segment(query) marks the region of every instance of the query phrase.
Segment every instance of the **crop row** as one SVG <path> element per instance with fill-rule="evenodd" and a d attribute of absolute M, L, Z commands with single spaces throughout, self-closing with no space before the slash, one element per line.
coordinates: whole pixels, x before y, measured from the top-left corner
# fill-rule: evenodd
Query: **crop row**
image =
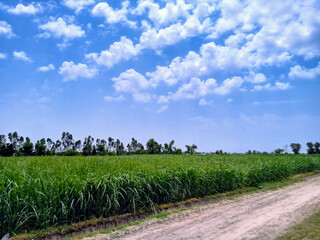
<path fill-rule="evenodd" d="M 58 224 L 77 222 L 93 217 L 103 217 L 135 211 L 142 208 L 154 208 L 155 205 L 167 203 L 224 192 L 247 186 L 256 186 L 261 182 L 277 180 L 290 175 L 320 169 L 320 157 L 316 155 L 283 155 L 279 156 L 265 155 L 250 156 L 246 155 L 211 156 L 146 156 L 106 157 L 36 157 L 14 158 L 0 158 L 0 235 L 10 232 L 16 232 L 27 229 L 39 229 Z"/>

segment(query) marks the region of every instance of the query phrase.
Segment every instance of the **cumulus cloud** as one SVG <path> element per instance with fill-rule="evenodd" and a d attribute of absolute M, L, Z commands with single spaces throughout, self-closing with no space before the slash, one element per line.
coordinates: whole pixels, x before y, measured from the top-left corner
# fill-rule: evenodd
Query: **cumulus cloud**
<path fill-rule="evenodd" d="M 76 13 L 78 13 L 85 8 L 91 5 L 96 1 L 94 0 L 64 0 L 63 3 L 66 6 L 73 10 L 75 10 Z"/>
<path fill-rule="evenodd" d="M 104 17 L 106 22 L 110 24 L 114 24 L 120 22 L 124 22 L 128 23 L 131 27 L 135 27 L 135 23 L 131 21 L 128 21 L 127 17 L 128 11 L 128 7 L 130 3 L 129 1 L 126 1 L 122 3 L 122 8 L 120 9 L 113 9 L 113 8 L 109 6 L 109 4 L 105 2 L 101 2 L 96 5 L 92 10 L 91 12 L 93 16 L 100 17 Z"/>
<path fill-rule="evenodd" d="M 25 14 L 28 15 L 33 15 L 39 12 L 42 8 L 40 4 L 35 4 L 33 3 L 28 5 L 24 5 L 19 3 L 19 4 L 15 5 L 17 6 L 13 8 L 8 8 L 7 12 L 17 15 Z"/>
<path fill-rule="evenodd" d="M 46 72 L 55 70 L 55 66 L 52 64 L 47 65 L 49 66 L 42 66 L 37 69 L 37 71 L 42 72 Z"/>
<path fill-rule="evenodd" d="M 266 81 L 266 78 L 264 74 L 262 73 L 255 73 L 252 71 L 250 71 L 249 75 L 245 77 L 245 80 L 255 84 L 257 83 L 261 83 Z"/>
<path fill-rule="evenodd" d="M 240 88 L 243 82 L 244 82 L 242 78 L 237 76 L 235 77 L 229 78 L 225 80 L 224 80 L 222 84 L 214 90 L 214 93 L 221 95 L 225 95 L 229 93 L 234 89 Z"/>
<path fill-rule="evenodd" d="M 117 59 L 110 64 L 103 63 L 111 61 L 99 61 L 99 55 L 95 53 L 88 54 L 87 57 L 91 58 L 97 61 L 97 63 L 110 67 L 122 60 L 127 60 L 138 54 L 145 49 L 152 49 L 157 50 L 163 47 L 174 44 L 182 40 L 199 35 L 209 30 L 211 23 L 209 17 L 202 20 L 195 14 L 187 17 L 186 21 L 183 23 L 176 23 L 160 29 L 151 27 L 146 21 L 142 21 L 145 31 L 141 35 L 137 44 L 134 46 L 132 41 L 124 37 L 118 42 L 113 43 L 109 48 L 109 50 L 101 51 L 100 56 L 107 55 L 111 59 Z M 98 3 L 92 11 L 95 16 L 105 16 L 108 23 L 113 23 L 121 21 L 129 22 L 126 17 L 127 11 L 124 4 L 122 9 L 117 11 L 122 11 L 121 14 L 115 14 L 111 8 L 107 3 L 103 2 L 104 3 Z M 116 46 L 121 46 L 124 44 L 120 55 L 116 51 L 114 55 L 110 50 Z"/>
<path fill-rule="evenodd" d="M 65 61 L 62 65 L 59 70 L 59 74 L 63 76 L 63 81 L 66 81 L 75 80 L 80 77 L 87 78 L 93 78 L 97 73 L 97 69 L 95 68 L 90 68 L 85 64 L 80 63 L 76 64 L 72 61 L 69 62 Z"/>
<path fill-rule="evenodd" d="M 213 42 L 211 42 L 203 45 L 202 46 L 199 54 L 192 51 L 189 52 L 186 57 L 183 58 L 179 57 L 175 58 L 168 66 L 157 66 L 156 71 L 145 73 L 150 79 L 150 81 L 155 83 L 164 82 L 170 85 L 176 84 L 178 81 L 182 81 L 194 77 L 199 77 L 204 75 L 211 74 L 217 71 L 228 69 L 241 69 L 250 67 L 259 63 L 255 59 L 255 54 L 245 53 L 247 54 L 241 53 L 236 49 L 231 49 L 223 46 L 217 45 Z"/>
<path fill-rule="evenodd" d="M 28 57 L 24 51 L 15 51 L 14 50 L 13 55 L 16 60 L 20 60 L 31 63 L 32 61 L 32 59 Z"/>
<path fill-rule="evenodd" d="M 226 103 L 232 103 L 233 101 L 233 99 L 232 98 L 228 98 L 226 101 Z"/>
<path fill-rule="evenodd" d="M 320 61 L 317 66 L 314 68 L 309 68 L 301 67 L 300 65 L 296 65 L 296 66 L 290 68 L 289 77 L 292 78 L 298 78 L 313 79 L 320 75 Z"/>
<path fill-rule="evenodd" d="M 125 101 L 126 99 L 122 94 L 121 95 L 117 97 L 107 96 L 104 97 L 104 100 L 108 102 L 114 102 L 112 101 L 117 102 Z"/>
<path fill-rule="evenodd" d="M 45 24 L 39 26 L 39 28 L 45 31 L 46 32 L 40 36 L 45 37 L 50 37 L 52 36 L 56 38 L 63 38 L 66 40 L 71 40 L 71 39 L 83 37 L 85 35 L 85 31 L 82 30 L 80 26 L 77 26 L 73 24 L 67 24 L 62 18 L 58 18 L 57 20 L 52 19 L 52 21 L 49 21 Z"/>
<path fill-rule="evenodd" d="M 167 103 L 172 100 L 177 101 L 177 100 L 188 99 L 193 99 L 206 96 L 206 95 L 211 94 L 215 91 L 217 84 L 216 80 L 212 78 L 205 80 L 207 81 L 202 81 L 198 78 L 192 78 L 189 83 L 186 83 L 179 87 L 177 91 L 175 93 L 171 93 L 170 92 L 168 96 L 161 95 L 158 99 L 158 103 Z"/>
<path fill-rule="evenodd" d="M 6 59 L 7 57 L 8 56 L 4 53 L 0 53 L 0 59 Z"/>
<path fill-rule="evenodd" d="M 269 90 L 273 91 L 280 90 L 287 90 L 291 88 L 291 86 L 289 82 L 283 83 L 285 82 L 278 82 L 278 81 L 273 85 L 269 83 L 268 83 L 264 85 L 258 85 L 254 86 L 254 88 L 250 91 L 256 91 Z"/>
<path fill-rule="evenodd" d="M 186 99 L 194 99 L 201 98 L 199 104 L 200 105 L 206 105 L 211 103 L 202 98 L 211 94 L 224 95 L 229 94 L 232 90 L 239 89 L 242 85 L 244 81 L 241 77 L 236 76 L 231 78 L 226 79 L 219 85 L 215 79 L 211 78 L 202 81 L 198 78 L 192 78 L 189 83 L 182 84 L 175 93 L 170 93 L 166 96 L 162 95 L 158 97 L 158 103 L 168 103 L 173 100 L 174 101 Z"/>
<path fill-rule="evenodd" d="M 120 74 L 119 77 L 115 77 L 111 79 L 114 83 L 114 85 L 113 85 L 117 92 L 136 93 L 138 93 L 139 90 L 149 88 L 150 84 L 145 78 L 145 77 L 138 73 L 133 69 L 130 69 L 125 72 Z M 139 95 L 137 95 L 137 100 L 139 97 Z"/>
<path fill-rule="evenodd" d="M 134 14 L 141 15 L 146 11 L 148 11 L 148 16 L 151 21 L 157 26 L 162 26 L 174 22 L 180 18 L 180 17 L 187 18 L 189 15 L 189 10 L 193 8 L 193 4 L 186 4 L 184 0 L 177 0 L 176 4 L 172 2 L 170 2 L 166 3 L 165 7 L 161 8 L 160 8 L 159 4 L 149 0 L 145 0 L 147 1 L 140 1 L 137 7 L 133 12 Z"/>
<path fill-rule="evenodd" d="M 182 40 L 199 35 L 207 31 L 210 25 L 210 21 L 207 17 L 202 23 L 197 16 L 191 14 L 183 24 L 179 23 L 173 24 L 167 27 L 159 29 L 151 28 L 147 29 L 146 31 L 142 33 L 139 41 L 139 45 L 141 45 L 141 48 L 146 49 L 144 48 L 157 49 L 166 46 L 174 44 Z"/>
<path fill-rule="evenodd" d="M 16 35 L 12 32 L 12 28 L 11 25 L 4 21 L 0 21 L 0 36 L 2 35 L 8 38 L 14 37 Z"/>
<path fill-rule="evenodd" d="M 133 42 L 125 37 L 121 37 L 121 40 L 118 42 L 116 42 L 110 46 L 108 50 L 102 51 L 100 52 L 102 53 L 91 53 L 86 55 L 86 58 L 95 62 L 98 64 L 108 66 L 106 67 L 111 67 L 122 60 L 125 59 L 127 60 L 133 56 L 137 55 L 139 51 L 133 44 Z"/>
<path fill-rule="evenodd" d="M 233 31 L 235 35 L 225 42 L 230 46 L 245 45 L 246 49 L 257 50 L 257 55 L 261 55 L 261 57 L 269 58 L 271 64 L 278 54 L 279 55 L 284 52 L 291 54 L 302 56 L 306 58 L 311 58 L 320 55 L 320 48 L 318 41 L 320 30 L 320 18 L 318 17 L 319 7 L 315 1 L 296 1 L 294 5 L 291 0 L 285 0 L 278 4 L 274 4 L 274 2 L 266 0 L 258 1 L 234 1 L 222 0 L 217 7 L 220 11 L 221 17 L 217 19 L 212 31 L 211 38 L 217 38 L 227 32 Z"/>

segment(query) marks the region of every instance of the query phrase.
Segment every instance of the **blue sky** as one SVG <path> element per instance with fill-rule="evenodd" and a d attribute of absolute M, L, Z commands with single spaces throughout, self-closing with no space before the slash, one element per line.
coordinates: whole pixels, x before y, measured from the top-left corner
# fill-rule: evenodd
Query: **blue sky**
<path fill-rule="evenodd" d="M 70 131 L 77 140 L 91 135 L 97 138 L 117 137 L 127 144 L 133 137 L 144 143 L 151 137 L 162 143 L 175 139 L 177 148 L 194 142 L 200 151 L 213 151 L 220 149 L 230 152 L 244 152 L 251 148 L 268 152 L 292 142 L 300 142 L 305 150 L 307 141 L 320 141 L 320 1 L 285 1 L 185 0 L 100 1 L 96 0 L 22 1 L 0 1 L 0 134 L 16 131 L 34 141 L 43 137 L 60 138 L 62 131 Z"/>

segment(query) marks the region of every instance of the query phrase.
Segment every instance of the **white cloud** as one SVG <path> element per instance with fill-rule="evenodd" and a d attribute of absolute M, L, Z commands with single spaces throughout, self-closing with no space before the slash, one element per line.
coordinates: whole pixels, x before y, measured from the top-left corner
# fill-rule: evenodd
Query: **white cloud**
<path fill-rule="evenodd" d="M 156 71 L 146 73 L 146 76 L 150 77 L 150 82 L 158 83 L 162 81 L 170 85 L 176 84 L 177 82 L 192 78 L 193 77 L 198 77 L 227 69 L 233 69 L 233 71 L 261 66 L 267 64 L 268 59 L 259 59 L 255 53 L 247 52 L 242 49 L 238 49 L 217 45 L 213 42 L 201 45 L 200 54 L 190 51 L 185 58 L 177 57 L 167 66 L 157 66 Z M 258 74 L 256 75 L 251 75 L 250 81 L 260 82 L 264 80 L 264 74 Z"/>
<path fill-rule="evenodd" d="M 170 99 L 176 100 L 183 99 L 194 99 L 200 97 L 205 96 L 213 92 L 214 91 L 217 84 L 215 79 L 211 78 L 205 81 L 201 81 L 200 79 L 196 78 L 192 78 L 189 83 L 185 84 L 182 85 L 178 90 L 178 91 L 170 96 Z"/>
<path fill-rule="evenodd" d="M 243 80 L 241 77 L 236 77 L 229 78 L 223 81 L 222 85 L 218 87 L 214 90 L 215 93 L 221 95 L 225 95 L 229 93 L 234 89 L 240 88 L 242 86 Z"/>
<path fill-rule="evenodd" d="M 76 64 L 75 65 L 73 61 L 68 62 L 66 60 L 62 65 L 59 70 L 59 74 L 63 76 L 63 81 L 75 80 L 80 77 L 87 78 L 93 78 L 97 73 L 97 69 L 95 68 L 87 68 L 89 67 L 85 64 L 80 63 Z"/>
<path fill-rule="evenodd" d="M 156 112 L 159 114 L 167 110 L 169 107 L 165 105 L 166 106 L 161 106 L 159 110 Z"/>
<path fill-rule="evenodd" d="M 214 78 L 210 78 L 205 81 L 202 81 L 198 78 L 192 78 L 189 83 L 182 84 L 175 93 L 169 92 L 167 96 L 161 95 L 158 98 L 158 103 L 168 103 L 173 100 L 174 101 L 186 99 L 192 99 L 201 98 L 198 105 L 207 105 L 212 103 L 206 101 L 203 97 L 211 94 L 224 95 L 228 94 L 232 91 L 241 87 L 244 81 L 241 77 L 236 76 L 231 78 L 225 79 L 219 86 Z"/>
<path fill-rule="evenodd" d="M 286 83 L 282 82 L 278 82 L 278 81 L 274 84 L 276 85 L 270 85 L 272 84 L 268 83 L 264 85 L 258 85 L 254 86 L 254 88 L 250 91 L 254 91 L 269 90 L 273 91 L 280 90 L 287 90 L 291 88 L 291 86 L 289 82 Z"/>
<path fill-rule="evenodd" d="M 184 0 L 177 0 L 176 4 L 172 2 L 170 2 L 166 3 L 165 7 L 164 7 L 160 9 L 160 8 L 159 4 L 152 2 L 154 1 L 147 0 L 145 1 L 140 1 L 137 7 L 133 12 L 134 14 L 141 15 L 148 9 L 148 15 L 149 19 L 151 19 L 156 26 L 160 26 L 169 24 L 170 23 L 174 22 L 180 18 L 180 17 L 187 18 L 189 15 L 189 11 L 193 6 L 190 4 L 186 4 Z"/>
<path fill-rule="evenodd" d="M 143 32 L 140 38 L 139 46 L 140 44 L 143 49 L 147 48 L 156 49 L 166 46 L 174 44 L 181 40 L 196 36 L 207 31 L 210 25 L 210 21 L 209 18 L 205 19 L 202 23 L 196 15 L 191 15 L 183 24 L 179 23 L 173 24 L 165 28 L 162 28 L 158 30 L 154 28 L 150 28 Z"/>
<path fill-rule="evenodd" d="M 320 75 L 320 61 L 317 66 L 314 68 L 309 68 L 301 67 L 300 65 L 296 65 L 296 66 L 290 68 L 289 77 L 292 78 L 300 78 L 313 79 Z"/>
<path fill-rule="evenodd" d="M 123 36 L 119 42 L 116 42 L 111 45 L 108 50 L 102 51 L 99 56 L 97 53 L 91 53 L 87 55 L 87 57 L 97 61 L 98 64 L 102 64 L 111 67 L 115 64 L 124 59 L 127 60 L 138 54 L 144 49 L 152 49 L 157 50 L 162 47 L 174 44 L 184 39 L 190 38 L 208 31 L 211 25 L 210 18 L 205 18 L 202 22 L 197 15 L 189 15 L 184 23 L 176 23 L 162 29 L 153 28 L 148 24 L 146 20 L 142 20 L 142 25 L 145 30 L 141 35 L 139 39 L 139 44 L 133 45 L 132 41 Z M 113 23 L 121 21 L 129 22 L 126 17 L 127 11 L 124 4 L 122 9 L 123 13 L 114 15 L 113 11 L 108 4 L 103 2 L 96 5 L 92 12 L 95 16 L 106 16 L 106 22 Z M 111 49 L 117 46 L 121 46 L 121 54 L 118 54 L 118 50 L 115 54 L 112 54 Z M 112 60 L 102 61 L 98 58 L 104 56 Z"/>
<path fill-rule="evenodd" d="M 23 51 L 15 51 L 14 50 L 13 55 L 16 60 L 21 60 L 27 62 L 32 62 L 32 59 L 28 57 L 27 56 L 25 52 Z"/>
<path fill-rule="evenodd" d="M 8 8 L 8 12 L 16 15 L 25 14 L 29 15 L 33 15 L 40 11 L 41 11 L 42 8 L 40 4 L 35 4 L 33 3 L 25 6 L 25 5 L 18 3 L 15 8 Z"/>
<path fill-rule="evenodd" d="M 107 96 L 104 97 L 104 100 L 108 102 L 114 102 L 112 101 L 118 102 L 125 101 L 126 99 L 122 94 L 121 95 L 117 97 Z"/>
<path fill-rule="evenodd" d="M 123 59 L 127 60 L 133 56 L 137 55 L 139 51 L 133 44 L 133 42 L 125 37 L 121 37 L 121 40 L 111 45 L 109 49 L 101 52 L 100 54 L 96 53 L 91 53 L 86 55 L 86 58 L 94 61 L 98 64 L 108 66 L 106 67 L 111 67 Z"/>
<path fill-rule="evenodd" d="M 49 66 L 42 66 L 37 69 L 37 71 L 42 72 L 46 72 L 55 70 L 55 66 L 52 64 L 47 65 Z"/>
<path fill-rule="evenodd" d="M 138 73 L 134 70 L 130 69 L 125 72 L 120 74 L 119 77 L 111 78 L 114 83 L 114 85 L 113 85 L 117 92 L 136 93 L 138 93 L 139 90 L 149 88 L 150 84 L 145 78 L 145 77 Z M 142 96 L 137 95 L 136 98 L 138 99 Z"/>
<path fill-rule="evenodd" d="M 66 48 L 72 45 L 71 44 L 71 43 L 64 41 L 65 42 L 57 43 L 57 47 L 58 47 L 60 51 L 62 51 Z"/>
<path fill-rule="evenodd" d="M 250 71 L 249 75 L 245 77 L 245 80 L 255 84 L 257 83 L 261 83 L 266 81 L 266 78 L 264 74 L 262 73 L 255 73 L 252 71 Z"/>
<path fill-rule="evenodd" d="M 0 53 L 0 59 L 6 59 L 7 57 L 8 56 L 4 53 Z"/>
<path fill-rule="evenodd" d="M 149 102 L 152 100 L 152 96 L 148 93 L 140 93 L 136 92 L 132 94 L 133 98 L 136 102 L 140 102 L 144 103 Z"/>
<path fill-rule="evenodd" d="M 128 7 L 130 3 L 129 1 L 126 1 L 122 3 L 122 8 L 120 9 L 116 9 L 116 10 L 109 6 L 109 4 L 105 2 L 101 2 L 96 5 L 92 10 L 91 12 L 93 16 L 100 17 L 104 17 L 106 22 L 110 24 L 114 24 L 120 22 L 124 22 L 128 23 L 131 27 L 135 27 L 135 23 L 131 21 L 128 21 L 127 17 L 128 11 Z"/>
<path fill-rule="evenodd" d="M 175 93 L 171 93 L 170 92 L 168 96 L 162 96 L 164 95 L 159 96 L 158 101 L 158 103 L 167 103 L 172 100 L 177 101 L 177 100 L 188 99 L 193 99 L 206 96 L 206 95 L 211 94 L 214 92 L 217 85 L 216 80 L 212 78 L 205 80 L 207 81 L 202 81 L 198 78 L 192 78 L 189 83 L 186 83 L 179 87 L 179 88 Z"/>
<path fill-rule="evenodd" d="M 232 103 L 233 101 L 233 99 L 232 98 L 228 98 L 226 101 L 226 103 Z"/>
<path fill-rule="evenodd" d="M 12 28 L 11 25 L 4 21 L 0 21 L 0 36 L 3 35 L 8 38 L 14 37 L 16 35 L 12 32 Z"/>
<path fill-rule="evenodd" d="M 75 10 L 76 13 L 78 13 L 85 8 L 89 6 L 95 2 L 95 0 L 64 0 L 63 3 L 66 6 L 73 10 Z"/>
<path fill-rule="evenodd" d="M 234 37 L 229 38 L 226 44 L 233 46 L 240 44 L 244 44 L 246 48 L 257 51 L 256 54 L 262 58 L 268 58 L 271 65 L 283 52 L 288 52 L 289 54 L 300 55 L 306 58 L 311 58 L 316 56 L 320 56 L 320 46 L 318 42 L 320 31 L 319 5 L 317 5 L 317 1 L 295 1 L 293 5 L 291 0 L 284 0 L 276 4 L 272 1 L 265 0 L 257 1 L 234 1 L 224 0 L 219 3 L 218 9 L 222 12 L 212 30 L 211 38 L 218 38 L 223 34 L 230 31 L 235 33 Z"/>
<path fill-rule="evenodd" d="M 201 98 L 198 104 L 200 106 L 204 106 L 209 105 L 212 103 L 210 102 L 209 102 L 202 98 L 202 100 Z"/>
<path fill-rule="evenodd" d="M 45 33 L 41 35 L 44 37 L 48 37 L 52 36 L 56 38 L 63 38 L 66 40 L 71 40 L 71 39 L 83 37 L 85 35 L 85 31 L 82 30 L 80 26 L 77 26 L 73 24 L 68 24 L 61 18 L 56 19 L 58 20 L 53 20 L 48 22 L 45 24 L 39 26 L 39 28 L 45 31 Z"/>

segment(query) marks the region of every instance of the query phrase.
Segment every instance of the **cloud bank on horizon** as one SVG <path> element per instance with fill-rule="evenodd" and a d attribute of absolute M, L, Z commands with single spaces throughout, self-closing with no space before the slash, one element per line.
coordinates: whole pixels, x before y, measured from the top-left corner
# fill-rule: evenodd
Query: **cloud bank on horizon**
<path fill-rule="evenodd" d="M 21 78 L 18 73 L 9 74 L 18 65 L 23 70 L 23 78 L 36 79 L 31 85 L 38 92 L 24 98 L 46 97 L 54 101 L 61 92 L 74 89 L 81 95 L 90 90 L 90 96 L 100 95 L 95 101 L 120 106 L 124 104 L 144 106 L 146 113 L 151 107 L 154 114 L 159 116 L 171 110 L 175 111 L 183 103 L 194 104 L 198 110 L 194 110 L 187 117 L 190 121 L 205 116 L 214 121 L 215 115 L 209 109 L 222 107 L 229 110 L 221 119 L 232 118 L 234 112 L 238 113 L 239 119 L 243 119 L 246 104 L 261 108 L 251 110 L 247 114 L 253 116 L 267 114 L 284 115 L 283 111 L 279 109 L 274 113 L 266 105 L 272 101 L 288 105 L 307 100 L 310 108 L 300 112 L 293 111 L 281 117 L 293 117 L 293 115 L 319 117 L 319 110 L 314 110 L 319 104 L 319 100 L 314 91 L 320 90 L 320 3 L 315 0 L 254 1 L 220 0 L 169 0 L 109 1 L 87 0 L 63 0 L 59 1 L 1 1 L 0 6 L 0 71 L 5 73 L 1 79 L 3 88 L 2 95 L 13 90 L 12 78 Z M 308 99 L 304 99 L 306 91 L 312 91 Z M 237 109 L 231 108 L 238 103 Z M 85 99 L 79 98 L 79 104 Z M 252 104 L 258 102 L 267 104 Z M 281 99 L 284 95 L 288 99 Z M 171 119 L 173 114 L 166 118 Z M 21 80 L 16 80 L 18 85 Z"/>

